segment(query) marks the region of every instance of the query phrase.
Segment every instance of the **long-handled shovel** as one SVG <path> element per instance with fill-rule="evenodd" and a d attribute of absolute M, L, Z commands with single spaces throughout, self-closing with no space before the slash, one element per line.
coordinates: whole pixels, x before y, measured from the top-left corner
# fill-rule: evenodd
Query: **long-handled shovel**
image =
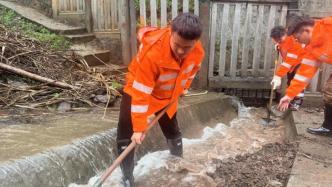
<path fill-rule="evenodd" d="M 107 170 L 92 186 L 93 187 L 101 187 L 102 185 L 105 181 L 111 174 L 121 163 L 124 159 L 137 145 L 135 142 L 131 142 L 131 143 L 118 157 L 113 163 Z M 148 127 L 144 133 L 147 134 L 148 132 L 158 121 L 165 113 L 171 106 L 175 101 L 173 101 L 164 108 L 149 124 Z"/>
<path fill-rule="evenodd" d="M 274 91 L 273 87 L 275 86 L 271 85 L 271 89 L 270 94 L 269 102 L 267 106 L 267 117 L 262 119 L 262 125 L 267 126 L 275 126 L 275 121 L 277 120 L 271 119 L 271 115 L 272 115 L 276 116 L 275 115 L 272 110 L 272 104 L 274 95 Z M 274 65 L 274 71 L 273 75 L 275 76 L 278 63 L 279 59 L 277 60 L 275 60 Z"/>

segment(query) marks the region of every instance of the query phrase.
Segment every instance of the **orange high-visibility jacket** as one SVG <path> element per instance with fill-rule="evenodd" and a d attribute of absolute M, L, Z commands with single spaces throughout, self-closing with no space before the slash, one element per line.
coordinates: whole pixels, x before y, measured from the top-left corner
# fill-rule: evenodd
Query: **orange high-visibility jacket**
<path fill-rule="evenodd" d="M 300 60 L 299 58 L 301 54 L 302 52 L 303 54 L 303 48 L 301 44 L 297 42 L 293 36 L 287 36 L 286 39 L 279 44 L 278 43 L 279 47 L 283 62 L 281 63 L 276 72 L 276 75 L 280 77 L 284 77 L 288 72 L 293 72 L 294 68 L 299 64 L 300 64 Z"/>
<path fill-rule="evenodd" d="M 327 60 L 322 63 L 327 63 L 332 64 L 332 17 L 329 17 L 316 21 L 313 29 L 312 38 L 309 44 L 305 48 L 304 53 L 301 58 L 301 64 L 295 76 L 290 85 L 286 91 L 286 95 L 292 98 L 301 92 L 308 85 L 315 74 L 319 68 L 322 62 L 318 60 L 322 55 L 327 56 Z"/>
<path fill-rule="evenodd" d="M 204 55 L 204 51 L 200 42 L 197 42 L 193 49 L 183 61 L 181 67 L 179 63 L 173 58 L 170 45 L 171 28 L 162 29 L 152 28 L 142 28 L 138 33 L 138 40 L 141 42 L 138 53 L 129 66 L 129 71 L 126 80 L 126 84 L 124 91 L 131 96 L 132 100 L 131 105 L 131 113 L 133 128 L 134 132 L 143 132 L 147 127 L 147 117 L 161 110 L 174 100 L 175 102 L 167 112 L 169 117 L 173 117 L 177 110 L 178 98 L 182 95 L 183 91 L 189 88 L 196 74 L 200 68 Z"/>

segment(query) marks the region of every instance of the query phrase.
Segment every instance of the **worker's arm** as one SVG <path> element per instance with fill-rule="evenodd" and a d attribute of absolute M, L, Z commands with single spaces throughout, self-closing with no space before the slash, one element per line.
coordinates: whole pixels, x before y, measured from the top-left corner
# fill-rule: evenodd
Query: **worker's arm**
<path fill-rule="evenodd" d="M 294 52 L 290 50 L 283 59 L 283 61 L 280 65 L 277 70 L 276 75 L 280 77 L 283 77 L 289 72 L 299 63 L 299 59 L 297 53 Z"/>
<path fill-rule="evenodd" d="M 195 52 L 194 51 L 195 56 L 195 60 L 196 62 L 194 67 L 190 73 L 189 77 L 185 85 L 184 89 L 185 91 L 183 92 L 187 92 L 191 85 L 193 80 L 199 71 L 201 67 L 202 62 L 205 55 L 205 53 L 200 42 L 199 42 L 198 46 Z"/>
<path fill-rule="evenodd" d="M 185 92 L 189 89 L 191 85 L 193 80 L 198 72 L 199 72 L 200 68 L 200 65 L 195 65 L 193 69 L 190 73 L 189 77 L 184 88 Z"/>
<path fill-rule="evenodd" d="M 311 54 L 305 54 L 301 61 L 301 64 L 294 77 L 286 91 L 286 96 L 287 96 L 291 99 L 292 99 L 304 90 L 310 82 L 311 80 L 315 75 L 320 66 L 321 63 Z"/>
<path fill-rule="evenodd" d="M 158 69 L 155 63 L 147 57 L 143 58 L 137 65 L 138 66 L 135 73 L 135 79 L 133 83 L 133 89 L 131 107 L 131 113 L 133 128 L 133 132 L 144 132 L 147 127 L 147 113 L 149 108 L 150 102 L 151 94 L 155 85 L 155 81 L 158 74 Z"/>

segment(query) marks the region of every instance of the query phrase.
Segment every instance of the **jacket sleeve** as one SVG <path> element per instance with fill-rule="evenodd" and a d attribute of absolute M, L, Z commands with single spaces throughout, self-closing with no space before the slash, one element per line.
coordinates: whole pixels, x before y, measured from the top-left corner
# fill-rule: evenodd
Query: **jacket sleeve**
<path fill-rule="evenodd" d="M 154 88 L 156 79 L 158 73 L 158 69 L 156 64 L 151 61 L 148 57 L 145 57 L 137 63 L 137 66 L 134 79 L 133 86 L 132 84 L 133 89 L 131 105 L 131 113 L 133 128 L 133 132 L 144 132 L 147 127 L 147 113 L 149 108 L 150 102 L 151 94 Z"/>
<path fill-rule="evenodd" d="M 301 92 L 307 87 L 311 80 L 315 75 L 321 64 L 312 54 L 308 53 L 306 54 L 305 54 L 301 61 L 301 64 L 289 86 L 286 91 L 286 95 L 291 98 L 293 98 L 299 94 Z"/>
<path fill-rule="evenodd" d="M 299 55 L 298 55 L 301 49 L 298 49 L 298 46 L 294 46 L 293 48 L 289 49 L 285 55 L 285 57 L 283 57 L 283 61 L 280 65 L 276 73 L 276 75 L 280 77 L 284 77 L 287 73 L 293 70 L 295 66 L 297 66 L 300 62 Z"/>
<path fill-rule="evenodd" d="M 192 83 L 192 82 L 196 75 L 198 73 L 200 69 L 200 65 L 195 65 L 192 71 L 191 72 L 189 77 L 184 88 L 186 90 L 188 90 L 190 87 Z"/>
<path fill-rule="evenodd" d="M 203 59 L 205 55 L 204 49 L 202 47 L 200 42 L 199 44 L 199 50 L 197 52 L 197 56 L 194 58 L 196 59 L 198 63 L 196 63 L 193 69 L 190 74 L 188 79 L 184 88 L 184 90 L 188 90 L 190 87 L 193 81 L 193 80 L 199 71 L 201 67 Z"/>

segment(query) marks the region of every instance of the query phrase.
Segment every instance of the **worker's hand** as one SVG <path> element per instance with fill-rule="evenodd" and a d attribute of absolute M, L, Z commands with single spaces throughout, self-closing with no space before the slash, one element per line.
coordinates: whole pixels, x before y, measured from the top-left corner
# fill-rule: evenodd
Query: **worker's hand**
<path fill-rule="evenodd" d="M 134 132 L 131 138 L 131 140 L 137 144 L 141 144 L 145 137 L 145 133 L 143 132 Z"/>
<path fill-rule="evenodd" d="M 281 86 L 281 77 L 277 76 L 274 76 L 271 82 L 271 85 L 273 85 L 273 90 L 275 90 Z"/>
<path fill-rule="evenodd" d="M 150 124 L 156 116 L 153 114 L 147 117 L 147 123 Z"/>
<path fill-rule="evenodd" d="M 182 94 L 182 96 L 186 96 L 184 95 L 188 94 L 188 89 L 185 89 Z"/>
<path fill-rule="evenodd" d="M 280 101 L 278 107 L 279 110 L 284 112 L 285 111 L 288 109 L 291 99 L 291 98 L 286 95 L 286 96 L 283 97 Z"/>

